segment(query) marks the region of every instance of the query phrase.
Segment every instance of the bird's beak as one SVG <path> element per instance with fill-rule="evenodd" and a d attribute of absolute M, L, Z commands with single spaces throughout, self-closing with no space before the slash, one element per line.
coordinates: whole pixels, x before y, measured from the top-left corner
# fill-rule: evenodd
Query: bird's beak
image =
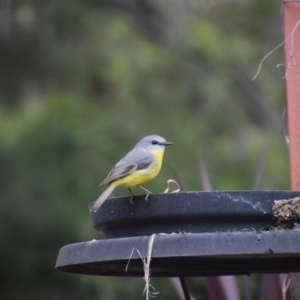
<path fill-rule="evenodd" d="M 174 144 L 171 142 L 166 142 L 168 141 L 160 143 L 160 145 L 167 146 Z"/>

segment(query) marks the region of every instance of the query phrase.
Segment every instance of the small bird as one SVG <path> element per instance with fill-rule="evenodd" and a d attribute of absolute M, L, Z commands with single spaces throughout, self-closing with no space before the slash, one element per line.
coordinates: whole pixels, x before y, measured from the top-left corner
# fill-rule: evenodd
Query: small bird
<path fill-rule="evenodd" d="M 141 186 L 143 184 L 155 178 L 158 174 L 161 168 L 165 147 L 172 144 L 171 142 L 167 142 L 163 137 L 156 135 L 150 135 L 141 139 L 129 153 L 119 161 L 109 173 L 107 177 L 98 185 L 101 186 L 108 183 L 108 186 L 93 205 L 90 210 L 96 212 L 117 186 L 124 186 L 128 188 L 131 195 L 130 202 L 132 203 L 133 194 L 130 188 L 137 186 L 147 193 L 146 201 L 151 193 L 151 192 Z"/>

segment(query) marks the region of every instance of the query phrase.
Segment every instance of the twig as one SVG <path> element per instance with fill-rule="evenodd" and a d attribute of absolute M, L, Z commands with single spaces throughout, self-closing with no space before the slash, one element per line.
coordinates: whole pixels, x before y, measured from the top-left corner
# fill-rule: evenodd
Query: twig
<path fill-rule="evenodd" d="M 143 260 L 143 259 L 138 249 L 134 248 L 133 248 L 130 256 L 127 263 L 125 270 L 125 272 L 127 272 L 130 261 L 132 257 L 134 251 L 136 251 L 139 255 L 142 260 Z"/>
<path fill-rule="evenodd" d="M 291 281 L 289 274 L 286 274 L 286 275 L 282 283 L 282 299 L 285 300 L 286 300 L 286 293 L 290 285 Z"/>
<path fill-rule="evenodd" d="M 284 109 L 281 116 L 280 127 L 280 132 L 284 138 L 286 143 L 287 147 L 289 147 L 289 138 L 288 134 L 283 131 L 285 131 L 284 128 L 284 124 L 283 126 L 286 116 L 286 110 L 287 110 L 285 107 Z"/>
<path fill-rule="evenodd" d="M 148 246 L 148 250 L 146 263 L 144 260 L 144 274 L 145 286 L 143 294 L 143 296 L 146 292 L 146 300 L 148 300 L 152 297 L 156 297 L 154 296 L 160 292 L 156 292 L 154 287 L 150 284 L 150 272 L 151 274 L 150 267 L 151 255 L 152 253 L 154 241 L 156 234 L 152 234 L 149 239 Z M 152 291 L 151 293 L 150 289 L 151 287 Z"/>
<path fill-rule="evenodd" d="M 164 193 L 168 193 L 170 189 L 170 184 L 173 183 L 176 185 L 177 189 L 170 192 L 171 193 L 175 193 L 180 192 L 180 186 L 178 182 L 172 179 L 169 179 L 167 182 L 167 188 L 164 192 Z"/>
<path fill-rule="evenodd" d="M 145 286 L 143 293 L 143 296 L 146 292 L 146 300 L 149 300 L 152 296 L 152 298 L 160 292 L 156 292 L 154 287 L 150 284 L 150 272 L 151 274 L 150 265 L 151 257 L 155 236 L 158 234 L 152 234 L 149 239 L 148 246 L 147 258 L 143 258 L 139 250 L 135 248 L 133 248 L 127 264 L 125 270 L 125 272 L 127 272 L 130 261 L 132 257 L 134 251 L 136 251 L 140 257 L 143 263 L 144 274 Z"/>
<path fill-rule="evenodd" d="M 253 80 L 255 80 L 259 74 L 260 73 L 263 62 L 273 53 L 282 46 L 286 43 L 289 38 L 288 36 L 288 38 L 284 40 L 284 41 L 274 48 L 264 56 L 260 62 L 258 69 L 256 73 L 252 79 Z"/>
<path fill-rule="evenodd" d="M 205 191 L 210 191 L 213 189 L 212 186 L 209 175 L 206 165 L 204 157 L 202 153 L 201 153 L 198 158 L 198 165 L 200 178 L 202 186 L 202 189 Z"/>
<path fill-rule="evenodd" d="M 285 66 L 286 70 L 286 72 L 284 78 L 287 78 L 288 76 L 288 70 L 292 69 L 296 64 L 296 60 L 293 54 L 294 40 L 294 34 L 296 30 L 300 24 L 300 20 L 298 20 L 298 21 L 293 28 L 293 29 L 288 37 L 282 42 L 265 55 L 260 62 L 258 69 L 252 80 L 255 80 L 261 71 L 262 65 L 267 58 L 282 46 L 290 39 L 291 41 L 290 50 L 289 55 L 292 62 L 287 65 L 287 66 L 282 64 L 278 64 L 277 67 L 281 66 Z"/>
<path fill-rule="evenodd" d="M 254 177 L 253 179 L 252 190 L 258 190 L 260 185 L 262 176 L 264 169 L 266 163 L 268 150 L 269 144 L 269 140 L 267 139 L 263 148 L 260 155 L 257 165 Z"/>

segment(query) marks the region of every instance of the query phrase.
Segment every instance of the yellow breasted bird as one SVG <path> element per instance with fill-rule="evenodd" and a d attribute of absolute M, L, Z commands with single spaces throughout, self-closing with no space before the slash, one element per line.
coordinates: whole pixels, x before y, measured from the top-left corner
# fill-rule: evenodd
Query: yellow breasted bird
<path fill-rule="evenodd" d="M 161 168 L 165 147 L 172 144 L 171 142 L 167 142 L 164 138 L 157 135 L 150 135 L 141 139 L 130 152 L 117 163 L 107 176 L 100 184 L 100 186 L 108 183 L 108 186 L 93 205 L 90 210 L 96 212 L 117 186 L 124 186 L 128 188 L 131 194 L 130 202 L 132 203 L 133 194 L 130 188 L 137 186 L 147 192 L 146 201 L 151 193 L 151 192 L 140 186 L 141 185 L 154 179 L 158 174 Z"/>

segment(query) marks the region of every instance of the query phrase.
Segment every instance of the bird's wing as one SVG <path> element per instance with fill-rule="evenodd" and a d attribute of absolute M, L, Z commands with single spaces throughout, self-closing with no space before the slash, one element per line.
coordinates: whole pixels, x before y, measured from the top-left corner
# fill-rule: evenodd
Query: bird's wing
<path fill-rule="evenodd" d="M 124 164 L 120 166 L 116 166 L 112 169 L 108 175 L 99 185 L 100 186 L 104 185 L 105 184 L 116 180 L 124 177 L 130 174 L 135 170 L 138 168 L 137 164 L 134 164 L 130 163 L 128 164 Z"/>
<path fill-rule="evenodd" d="M 125 156 L 125 157 L 120 160 L 110 172 L 108 175 L 99 185 L 100 186 L 124 177 L 131 174 L 134 170 L 141 170 L 146 169 L 150 166 L 154 159 L 153 155 L 143 150 L 139 150 L 135 149 L 131 151 Z"/>

